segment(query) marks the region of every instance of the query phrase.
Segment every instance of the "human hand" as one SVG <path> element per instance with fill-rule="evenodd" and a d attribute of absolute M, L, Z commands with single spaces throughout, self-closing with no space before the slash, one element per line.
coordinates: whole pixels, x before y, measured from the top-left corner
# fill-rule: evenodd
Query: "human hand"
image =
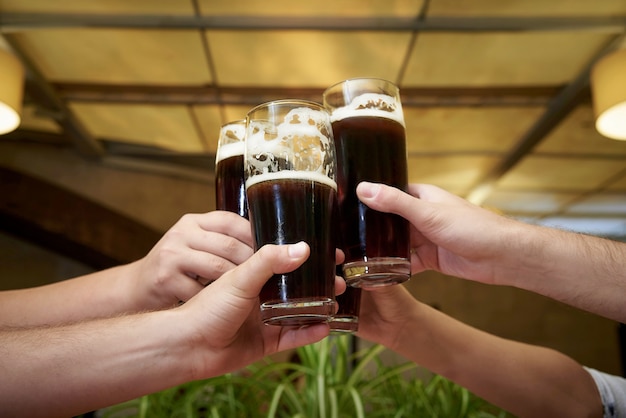
<path fill-rule="evenodd" d="M 408 291 L 403 284 L 365 289 L 361 293 L 361 305 L 359 317 L 359 328 L 356 334 L 361 338 L 376 343 L 381 344 L 394 351 L 401 352 L 406 347 L 401 347 L 402 337 L 414 324 L 417 316 L 418 302 Z"/>
<path fill-rule="evenodd" d="M 132 264 L 133 278 L 129 280 L 131 298 L 135 298 L 138 309 L 159 309 L 173 307 L 181 301 L 186 301 L 199 292 L 208 284 L 246 260 L 252 255 L 252 239 L 249 221 L 234 213 L 223 211 L 215 211 L 202 214 L 186 214 L 171 228 L 164 235 L 145 257 Z"/>
<path fill-rule="evenodd" d="M 418 184 L 410 184 L 408 194 L 396 188 L 384 185 L 364 182 L 358 185 L 357 194 L 362 202 L 372 209 L 397 214 L 407 219 L 412 224 L 411 235 L 411 256 L 412 274 L 427 270 L 435 270 L 446 274 L 487 283 L 494 283 L 499 276 L 506 275 L 511 266 L 504 266 L 507 260 L 511 260 L 515 255 L 507 236 L 515 235 L 510 232 L 516 230 L 519 223 L 472 204 L 461 198 L 432 185 Z"/>
<path fill-rule="evenodd" d="M 310 255 L 310 247 L 303 242 L 297 244 L 281 245 L 267 245 L 258 250 L 250 259 L 227 273 L 176 310 L 181 312 L 181 329 L 186 333 L 193 352 L 198 353 L 200 357 L 195 360 L 201 367 L 196 378 L 203 378 L 228 372 L 245 366 L 270 354 L 319 341 L 330 333 L 328 323 L 324 323 L 303 327 L 285 327 L 264 325 L 260 318 L 258 296 L 264 283 L 273 275 L 292 271 L 299 267 Z M 345 289 L 345 283 L 342 278 L 336 277 L 336 293 L 341 294 Z"/>

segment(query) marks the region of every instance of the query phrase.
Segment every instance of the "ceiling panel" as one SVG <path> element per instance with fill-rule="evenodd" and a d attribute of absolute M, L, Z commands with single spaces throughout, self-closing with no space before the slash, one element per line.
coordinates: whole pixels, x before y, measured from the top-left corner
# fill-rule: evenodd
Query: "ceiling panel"
<path fill-rule="evenodd" d="M 534 150 L 534 152 L 541 153 L 560 153 L 583 154 L 602 154 L 626 157 L 626 141 L 618 141 L 607 138 L 599 134 L 595 129 L 595 124 L 593 112 L 591 104 L 586 104 L 578 107 L 541 142 Z"/>
<path fill-rule="evenodd" d="M 275 0 L 270 3 L 256 0 L 221 1 L 209 0 L 199 0 L 200 9 L 203 15 L 247 15 L 300 16 L 402 16 L 406 17 L 416 16 L 422 6 L 423 0 L 370 0 L 366 2 L 359 0 L 320 0 L 313 2 L 286 0 Z"/>
<path fill-rule="evenodd" d="M 210 83 L 211 78 L 203 50 L 201 36 L 198 31 L 174 30 L 74 29 L 48 29 L 16 34 L 15 39 L 20 46 L 33 60 L 43 74 L 52 81 L 152 84 L 200 85 Z"/>
<path fill-rule="evenodd" d="M 189 14 L 193 14 L 193 4 L 192 0 L 137 0 L 130 1 L 124 0 L 91 0 L 87 1 L 81 0 L 2 0 L 2 9 L 7 12 L 53 13 L 108 13 L 131 14 L 174 14 L 178 15 Z"/>
<path fill-rule="evenodd" d="M 496 0 L 474 0 L 469 2 L 454 0 L 436 0 L 431 2 L 429 9 L 429 16 L 443 15 L 448 16 L 525 16 L 529 17 L 544 16 L 601 16 L 622 14 L 626 12 L 626 3 L 622 0 L 553 0 L 549 1 L 541 0 L 508 1 Z"/>
<path fill-rule="evenodd" d="M 498 160 L 494 157 L 480 156 L 440 156 L 418 157 L 410 156 L 408 160 L 409 174 L 409 181 L 412 183 L 428 183 L 433 184 L 457 194 L 463 194 L 476 182 L 476 180 Z"/>
<path fill-rule="evenodd" d="M 587 197 L 572 205 L 568 208 L 567 213 L 574 214 L 583 214 L 587 213 L 598 214 L 617 214 L 626 215 L 626 194 L 622 193 L 598 193 Z"/>
<path fill-rule="evenodd" d="M 575 199 L 579 195 L 575 193 L 532 192 L 525 191 L 496 190 L 483 202 L 487 206 L 496 207 L 508 214 L 516 214 L 525 213 L 530 214 L 535 213 L 540 214 L 557 212 L 566 204 Z"/>
<path fill-rule="evenodd" d="M 448 107 L 410 108 L 404 107 L 404 111 L 407 130 L 407 146 L 409 153 L 446 152 L 464 152 L 468 153 L 479 152 L 503 152 L 507 150 L 527 131 L 544 109 L 539 107 L 528 107 L 524 108 L 510 107 Z"/>
<path fill-rule="evenodd" d="M 297 87 L 295 86 L 326 87 L 347 78 L 367 76 L 395 80 L 399 71 L 410 40 L 410 33 L 373 32 L 258 31 L 208 31 L 207 36 L 219 83 L 226 85 Z"/>
<path fill-rule="evenodd" d="M 606 236 L 623 241 L 626 234 L 626 219 L 609 218 L 601 219 L 577 218 L 569 216 L 556 216 L 537 220 L 526 220 L 541 225 L 600 236 Z"/>
<path fill-rule="evenodd" d="M 187 106 L 165 105 L 104 104 L 90 103 L 74 103 L 69 105 L 72 110 L 95 137 L 157 147 L 182 152 L 203 152 L 207 147 L 199 136 L 196 130 L 192 112 Z"/>
<path fill-rule="evenodd" d="M 217 105 L 203 105 L 201 106 L 194 106 L 192 109 L 196 122 L 197 120 L 198 127 L 202 133 L 202 137 L 205 138 L 206 145 L 204 151 L 214 155 L 217 150 L 217 145 L 219 136 L 220 128 L 225 122 L 222 121 L 222 117 L 220 113 L 220 107 Z"/>
<path fill-rule="evenodd" d="M 226 120 L 222 122 L 225 123 L 242 119 L 245 119 L 248 112 L 254 106 L 244 105 L 227 105 L 223 106 L 224 114 Z"/>
<path fill-rule="evenodd" d="M 544 190 L 572 191 L 598 188 L 605 182 L 626 168 L 626 161 L 579 157 L 561 158 L 531 155 L 525 158 L 498 182 L 498 187 L 509 189 Z"/>
<path fill-rule="evenodd" d="M 592 57 L 611 37 L 603 33 L 587 32 L 559 31 L 557 32 L 477 33 L 424 33 L 419 35 L 402 82 L 402 86 L 495 86 L 502 85 L 511 86 L 565 84 L 578 74 Z"/>

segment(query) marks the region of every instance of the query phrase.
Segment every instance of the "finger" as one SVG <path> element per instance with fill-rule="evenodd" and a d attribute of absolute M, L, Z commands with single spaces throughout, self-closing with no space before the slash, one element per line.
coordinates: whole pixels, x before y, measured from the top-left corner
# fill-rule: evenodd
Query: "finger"
<path fill-rule="evenodd" d="M 241 264 L 252 256 L 253 252 L 251 248 L 237 240 L 223 235 L 216 235 L 211 242 L 208 241 L 200 245 L 194 243 L 190 243 L 190 247 L 194 250 L 185 255 L 185 259 L 181 262 L 186 272 L 192 272 L 200 276 L 214 280 Z"/>
<path fill-rule="evenodd" d="M 308 257 L 310 253 L 310 247 L 304 242 L 300 242 L 295 244 L 281 245 L 265 245 L 249 259 L 239 266 L 224 275 L 218 282 L 226 281 L 230 286 L 233 293 L 237 296 L 249 299 L 258 297 L 262 287 L 272 275 L 277 274 L 291 272 L 300 266 Z"/>
<path fill-rule="evenodd" d="M 342 264 L 345 260 L 345 254 L 342 250 L 338 249 L 336 249 L 335 257 L 336 263 L 337 265 Z"/>
<path fill-rule="evenodd" d="M 230 236 L 220 232 L 199 230 L 197 233 L 190 233 L 187 239 L 188 245 L 193 249 L 211 253 L 232 261 L 238 265 L 249 258 L 252 254 L 253 250 L 251 246 L 235 237 Z"/>
<path fill-rule="evenodd" d="M 197 279 L 186 276 L 177 281 L 175 292 L 175 296 L 179 301 L 186 302 L 190 300 L 194 296 L 206 287 Z"/>
<path fill-rule="evenodd" d="M 346 289 L 347 285 L 345 281 L 342 277 L 338 276 L 335 276 L 335 293 L 336 295 L 340 295 L 344 293 Z"/>
<path fill-rule="evenodd" d="M 216 280 L 216 279 L 212 278 L 208 278 L 194 273 L 186 273 L 186 276 L 195 281 L 204 287 L 208 286 L 210 284 Z"/>
<path fill-rule="evenodd" d="M 252 234 L 249 221 L 235 213 L 226 211 L 214 211 L 204 214 L 196 215 L 198 224 L 202 229 L 219 233 L 232 237 L 244 243 L 250 247 L 253 247 Z"/>
<path fill-rule="evenodd" d="M 360 200 L 370 208 L 375 210 L 397 214 L 407 219 L 411 220 L 419 211 L 415 210 L 417 205 L 421 203 L 419 199 L 410 195 L 397 188 L 378 183 L 361 182 L 357 187 L 357 194 Z"/>

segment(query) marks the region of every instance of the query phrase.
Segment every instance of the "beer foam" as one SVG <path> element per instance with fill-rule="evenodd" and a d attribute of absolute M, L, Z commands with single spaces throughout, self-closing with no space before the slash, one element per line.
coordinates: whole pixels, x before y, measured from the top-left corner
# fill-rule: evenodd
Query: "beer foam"
<path fill-rule="evenodd" d="M 217 151 L 216 158 L 216 164 L 221 161 L 231 157 L 242 155 L 243 156 L 245 152 L 245 144 L 242 140 L 238 142 L 224 144 L 220 144 Z"/>
<path fill-rule="evenodd" d="M 293 109 L 287 114 L 281 123 L 277 124 L 262 120 L 250 120 L 246 138 L 246 163 L 248 177 L 284 170 L 316 172 L 333 179 L 335 175 L 334 148 L 330 126 L 327 112 L 303 107 Z"/>
<path fill-rule="evenodd" d="M 379 117 L 391 119 L 399 123 L 404 127 L 405 126 L 402 108 L 400 101 L 391 96 L 377 93 L 365 93 L 353 99 L 348 105 L 339 108 L 333 109 L 331 116 L 331 121 L 333 122 L 352 117 Z"/>
<path fill-rule="evenodd" d="M 245 183 L 246 189 L 256 184 L 267 181 L 286 180 L 302 180 L 315 182 L 324 184 L 337 191 L 337 186 L 336 182 L 325 175 L 317 172 L 305 171 L 284 170 L 270 173 L 256 175 L 247 179 Z"/>
<path fill-rule="evenodd" d="M 224 143 L 229 143 L 238 142 L 243 140 L 245 136 L 245 121 L 236 122 L 227 124 L 221 127 L 220 132 L 220 141 Z"/>

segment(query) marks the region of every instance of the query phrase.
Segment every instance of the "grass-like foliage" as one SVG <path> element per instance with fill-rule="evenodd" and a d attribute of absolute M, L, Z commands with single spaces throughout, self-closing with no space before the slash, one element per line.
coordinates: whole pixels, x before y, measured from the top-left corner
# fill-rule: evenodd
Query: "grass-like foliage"
<path fill-rule="evenodd" d="M 397 417 L 480 418 L 507 417 L 511 416 L 450 381 L 436 375 L 424 380 L 424 370 L 412 363 L 390 366 L 383 364 L 379 355 L 386 349 L 378 345 L 351 354 L 349 336 L 331 336 L 321 342 L 297 349 L 295 362 L 278 362 L 267 359 L 238 372 L 200 381 L 195 381 L 108 408 L 98 414 L 104 418 L 138 417 L 143 418 L 215 418 L 219 417 L 272 418 L 276 417 L 321 418 Z"/>

